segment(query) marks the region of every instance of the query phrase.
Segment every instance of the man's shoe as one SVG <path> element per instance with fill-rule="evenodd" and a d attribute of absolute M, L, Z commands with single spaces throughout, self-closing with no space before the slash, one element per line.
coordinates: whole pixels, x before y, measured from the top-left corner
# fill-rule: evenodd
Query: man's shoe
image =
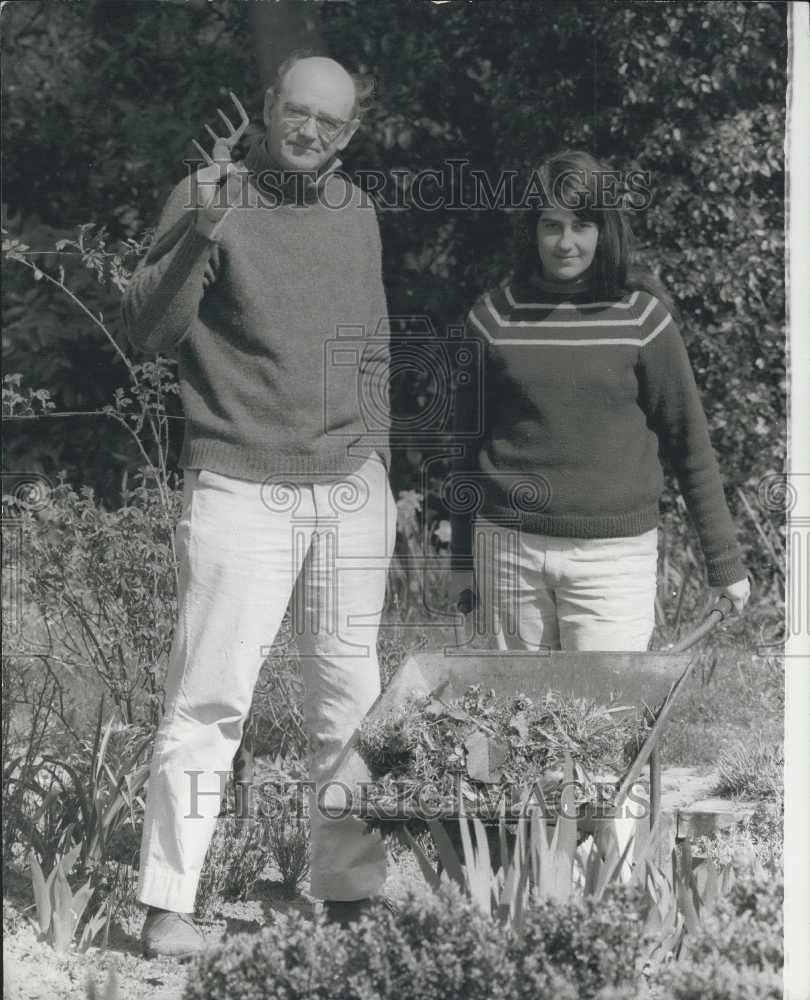
<path fill-rule="evenodd" d="M 364 915 L 381 906 L 393 913 L 397 912 L 396 905 L 387 897 L 379 895 L 372 897 L 367 897 L 350 901 L 326 900 L 324 906 L 327 921 L 336 924 L 341 927 L 347 927 L 358 920 Z"/>
<path fill-rule="evenodd" d="M 190 915 L 150 907 L 141 934 L 144 956 L 148 959 L 167 957 L 182 960 L 190 959 L 201 953 L 204 948 L 205 942 L 202 933 L 194 923 Z"/>

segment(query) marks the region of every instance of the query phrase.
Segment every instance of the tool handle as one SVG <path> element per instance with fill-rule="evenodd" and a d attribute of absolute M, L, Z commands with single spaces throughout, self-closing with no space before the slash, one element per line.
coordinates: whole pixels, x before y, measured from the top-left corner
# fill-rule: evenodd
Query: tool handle
<path fill-rule="evenodd" d="M 673 686 L 659 711 L 642 747 L 621 783 L 614 803 L 617 807 L 623 804 L 632 785 L 655 750 L 659 739 L 667 722 L 676 698 L 688 679 L 697 661 L 697 657 L 692 657 L 681 675 Z M 693 646 L 721 622 L 733 609 L 732 603 L 727 597 L 722 596 L 703 622 L 677 644 L 666 651 L 673 654 L 681 653 Z"/>
<path fill-rule="evenodd" d="M 702 623 L 677 643 L 667 648 L 668 653 L 676 654 L 686 651 L 701 640 L 727 617 L 733 609 L 732 603 L 728 597 L 722 595 Z"/>

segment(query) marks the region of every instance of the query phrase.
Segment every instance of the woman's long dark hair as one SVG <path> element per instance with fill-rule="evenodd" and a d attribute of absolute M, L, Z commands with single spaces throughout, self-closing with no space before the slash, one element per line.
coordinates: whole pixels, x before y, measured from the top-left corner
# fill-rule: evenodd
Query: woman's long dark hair
<path fill-rule="evenodd" d="M 514 279 L 520 282 L 530 281 L 541 273 L 536 231 L 540 212 L 545 208 L 557 206 L 572 209 L 581 220 L 595 222 L 599 228 L 599 238 L 590 271 L 590 291 L 596 298 L 614 298 L 632 290 L 643 290 L 657 296 L 677 319 L 677 308 L 659 279 L 648 270 L 631 265 L 633 237 L 622 202 L 621 184 L 609 186 L 599 179 L 599 174 L 615 176 L 615 172 L 584 151 L 567 150 L 554 155 L 537 170 L 544 196 L 535 210 L 524 210 L 519 213 L 514 232 Z M 614 196 L 608 201 L 606 193 Z"/>

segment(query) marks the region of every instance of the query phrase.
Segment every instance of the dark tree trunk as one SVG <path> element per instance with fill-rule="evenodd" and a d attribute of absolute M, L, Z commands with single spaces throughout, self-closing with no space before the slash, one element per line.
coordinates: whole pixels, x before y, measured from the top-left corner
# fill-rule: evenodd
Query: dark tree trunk
<path fill-rule="evenodd" d="M 318 9 L 320 5 L 283 0 L 279 3 L 254 2 L 249 5 L 249 16 L 252 27 L 259 75 L 263 90 L 273 83 L 277 68 L 293 51 L 303 49 L 322 52 Z"/>

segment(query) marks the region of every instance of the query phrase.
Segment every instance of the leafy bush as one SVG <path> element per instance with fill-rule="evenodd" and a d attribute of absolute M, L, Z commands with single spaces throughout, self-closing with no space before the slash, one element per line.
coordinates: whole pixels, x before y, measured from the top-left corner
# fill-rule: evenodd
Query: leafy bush
<path fill-rule="evenodd" d="M 379 905 L 348 930 L 325 924 L 319 916 L 313 923 L 298 914 L 287 915 L 258 935 L 238 935 L 208 951 L 191 970 L 183 1000 L 305 1000 L 458 1000 L 538 1000 L 628 1000 L 638 995 L 645 946 L 640 891 L 614 886 L 598 902 L 594 899 L 564 902 L 542 901 L 532 910 L 521 935 L 485 915 L 452 884 L 444 884 L 436 893 L 408 893 L 396 914 Z M 667 966 L 654 983 L 662 1000 L 767 1000 L 781 995 L 781 887 L 754 882 L 737 885 L 706 922 L 704 931 L 690 941 L 686 958 Z"/>
<path fill-rule="evenodd" d="M 271 857 L 269 832 L 265 820 L 254 817 L 221 816 L 218 820 L 203 866 L 196 896 L 194 911 L 197 918 L 205 918 L 211 915 L 214 906 L 220 897 L 231 900 L 246 899 Z"/>
<path fill-rule="evenodd" d="M 777 878 L 784 869 L 783 847 L 784 799 L 782 795 L 778 801 L 764 801 L 758 804 L 753 814 L 729 828 L 712 835 L 698 837 L 693 842 L 694 854 L 710 858 L 715 865 L 722 868 L 730 864 L 740 877 L 757 877 L 766 872 Z"/>
<path fill-rule="evenodd" d="M 41 768 L 53 777 L 66 840 L 75 840 L 80 849 L 80 859 L 84 868 L 89 870 L 110 858 L 110 848 L 115 838 L 127 829 L 136 830 L 142 822 L 144 804 L 141 792 L 148 778 L 148 765 L 144 763 L 144 756 L 151 746 L 153 734 L 149 727 L 115 726 L 113 717 L 102 730 L 103 698 L 101 699 L 93 740 L 83 740 L 65 761 L 46 754 Z"/>
<path fill-rule="evenodd" d="M 372 919 L 364 920 L 354 932 L 348 931 L 355 939 L 348 944 L 349 969 L 347 997 L 375 996 L 438 1000 L 463 997 L 473 1000 L 505 1000 L 514 996 L 514 971 L 506 955 L 506 932 L 481 915 L 473 903 L 448 885 L 435 894 L 410 894 L 396 914 L 379 910 Z"/>
<path fill-rule="evenodd" d="M 103 995 L 99 994 L 97 984 L 95 978 L 92 973 L 88 973 L 87 986 L 87 1000 L 119 1000 L 120 995 L 118 985 L 118 980 L 115 966 L 110 966 L 103 988 L 104 990 Z"/>
<path fill-rule="evenodd" d="M 218 899 L 235 900 L 246 899 L 269 863 L 274 862 L 281 873 L 283 890 L 289 899 L 295 896 L 309 871 L 310 851 L 309 823 L 301 818 L 302 803 L 300 799 L 303 777 L 293 778 L 289 772 L 281 770 L 281 757 L 274 761 L 278 769 L 271 778 L 265 771 L 261 786 L 243 787 L 230 778 L 226 785 L 220 812 L 202 870 L 195 902 L 195 915 L 202 919 L 209 918 Z"/>
<path fill-rule="evenodd" d="M 551 1000 L 574 1000 L 579 994 L 550 968 L 544 979 L 545 992 L 539 994 L 523 987 L 508 956 L 506 931 L 484 917 L 451 886 L 445 886 L 439 894 L 408 895 L 396 916 L 381 906 L 349 929 L 340 929 L 317 920 L 314 924 L 297 914 L 285 915 L 259 936 L 238 935 L 206 953 L 191 970 L 183 1000 L 296 1000 L 373 1000 L 457 1000 L 460 996 L 474 1000 L 520 1000 L 542 996 Z"/>
<path fill-rule="evenodd" d="M 778 744 L 770 744 L 763 741 L 761 737 L 746 742 L 739 740 L 733 746 L 722 751 L 718 760 L 718 783 L 716 791 L 721 795 L 729 795 L 755 799 L 777 799 L 783 793 L 784 747 Z"/>
<path fill-rule="evenodd" d="M 672 978 L 670 992 L 662 995 L 661 1000 L 784 1000 L 782 974 L 775 971 L 763 971 L 737 968 L 732 963 L 715 956 L 711 961 L 698 965 L 688 963 L 678 967 Z"/>
<path fill-rule="evenodd" d="M 41 762 L 43 751 L 53 736 L 59 690 L 58 678 L 50 673 L 26 669 L 26 660 L 12 656 L 3 656 L 2 661 L 2 842 L 4 862 L 11 860 L 21 845 L 26 849 L 33 844 L 46 865 L 54 865 L 62 830 L 61 817 L 49 807 L 53 799 L 53 781 L 42 782 Z"/>
<path fill-rule="evenodd" d="M 637 981 L 645 954 L 644 911 L 644 892 L 637 887 L 631 888 L 614 885 L 598 900 L 588 897 L 562 904 L 546 899 L 528 910 L 523 936 L 510 946 L 518 980 L 524 984 L 527 996 L 543 996 L 549 967 L 577 986 L 576 996 L 582 1000 L 591 1000 L 606 986 L 630 988 Z"/>
<path fill-rule="evenodd" d="M 606 986 L 623 987 L 626 997 L 638 978 L 642 939 L 638 893 L 616 889 L 598 903 L 545 903 L 535 910 L 522 937 L 487 917 L 453 885 L 445 884 L 436 894 L 410 892 L 395 914 L 380 906 L 347 931 L 307 921 L 296 915 L 285 917 L 258 937 L 238 936 L 206 954 L 192 971 L 183 1000 L 234 1000 L 238 997 L 298 998 L 330 997 L 342 1000 L 394 1000 L 536 1000 L 593 1000 Z"/>
<path fill-rule="evenodd" d="M 770 1000 L 782 998 L 781 970 L 783 963 L 783 884 L 778 880 L 763 878 L 735 884 L 728 896 L 720 900 L 712 913 L 703 921 L 700 933 L 687 937 L 684 959 L 666 970 L 661 978 L 662 987 L 669 991 L 667 1000 Z"/>
<path fill-rule="evenodd" d="M 74 891 L 68 881 L 80 852 L 79 843 L 56 859 L 50 872 L 46 878 L 34 854 L 30 855 L 30 872 L 38 924 L 43 938 L 57 951 L 65 951 L 75 943 L 84 951 L 104 929 L 104 947 L 108 944 L 109 929 L 113 920 L 123 907 L 130 906 L 134 903 L 137 876 L 125 865 L 103 863 L 93 868 L 84 884 Z M 84 875 L 89 871 L 85 865 Z"/>
<path fill-rule="evenodd" d="M 719 902 L 711 917 L 705 921 L 703 933 L 692 940 L 688 946 L 689 955 L 696 960 L 705 960 L 717 952 L 735 965 L 762 969 L 781 968 L 783 963 L 783 883 L 779 880 L 762 878 L 754 880 L 736 883 L 727 896 Z"/>
<path fill-rule="evenodd" d="M 107 860 L 119 860 L 122 852 L 126 855 L 130 833 L 138 835 L 144 804 L 140 794 L 149 772 L 142 759 L 152 740 L 152 733 L 136 727 L 120 726 L 114 730 L 114 719 L 110 719 L 102 731 L 102 698 L 94 738 L 82 741 L 67 754 L 40 753 L 27 760 L 21 755 L 11 760 L 4 770 L 4 779 L 9 789 L 8 804 L 16 826 L 8 816 L 9 830 L 26 851 L 33 847 L 42 864 L 54 868 L 58 855 L 75 845 L 84 872 L 90 872 Z"/>
<path fill-rule="evenodd" d="M 182 1000 L 304 1000 L 326 1000 L 342 996 L 342 978 L 347 960 L 345 935 L 343 931 L 330 928 L 328 932 L 323 922 L 315 925 L 295 912 L 280 916 L 271 926 L 257 935 L 237 934 L 225 942 L 207 950 L 190 971 Z"/>
<path fill-rule="evenodd" d="M 114 512 L 102 509 L 90 489 L 75 490 L 65 482 L 53 489 L 47 506 L 39 512 L 23 511 L 21 519 L 30 557 L 23 576 L 24 602 L 29 610 L 30 632 L 17 643 L 21 650 L 69 678 L 87 706 L 87 686 L 106 689 L 124 721 L 156 724 L 161 711 L 162 672 L 170 645 L 176 609 L 176 573 L 172 539 L 173 520 L 180 514 L 180 495 L 172 491 L 165 494 L 145 484 L 127 494 L 125 505 Z"/>
<path fill-rule="evenodd" d="M 66 950 L 76 937 L 81 948 L 89 945 L 131 895 L 133 887 L 128 866 L 117 863 L 113 853 L 123 853 L 131 863 L 132 843 L 124 844 L 125 835 L 138 836 L 144 806 L 140 793 L 149 769 L 140 761 L 153 736 L 134 727 L 120 726 L 115 731 L 113 718 L 102 728 L 103 699 L 101 700 L 94 736 L 63 759 L 50 753 L 12 761 L 4 776 L 16 792 L 9 802 L 17 812 L 16 846 L 29 852 L 30 871 L 41 934 L 57 950 Z M 85 883 L 75 891 L 67 881 L 78 860 L 78 872 Z M 51 870 L 44 876 L 43 865 Z"/>
<path fill-rule="evenodd" d="M 70 946 L 93 891 L 90 879 L 75 892 L 69 886 L 68 877 L 79 853 L 78 845 L 63 857 L 59 858 L 46 878 L 34 855 L 31 856 L 31 877 L 40 931 L 56 951 L 66 951 Z M 88 924 L 85 931 L 93 926 Z"/>
<path fill-rule="evenodd" d="M 265 821 L 268 825 L 268 840 L 270 852 L 282 877 L 282 887 L 287 898 L 294 898 L 309 871 L 311 855 L 310 831 L 307 823 L 294 815 L 288 803 L 285 802 L 275 816 L 268 817 Z"/>

